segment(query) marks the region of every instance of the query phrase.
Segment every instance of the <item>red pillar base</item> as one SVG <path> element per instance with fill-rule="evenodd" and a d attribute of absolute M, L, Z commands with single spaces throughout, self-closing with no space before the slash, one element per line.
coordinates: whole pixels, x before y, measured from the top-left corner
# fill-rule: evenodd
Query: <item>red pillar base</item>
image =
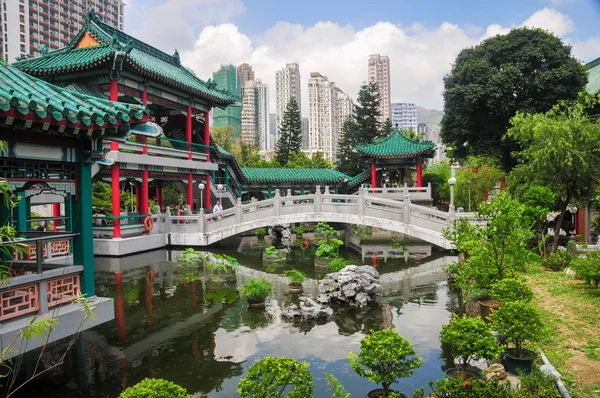
<path fill-rule="evenodd" d="M 119 163 L 112 164 L 112 179 L 111 183 L 112 197 L 112 205 L 113 227 L 113 238 L 121 238 L 120 219 L 117 217 L 120 217 L 120 167 Z M 118 151 L 118 142 L 113 141 L 111 144 L 111 151 Z"/>

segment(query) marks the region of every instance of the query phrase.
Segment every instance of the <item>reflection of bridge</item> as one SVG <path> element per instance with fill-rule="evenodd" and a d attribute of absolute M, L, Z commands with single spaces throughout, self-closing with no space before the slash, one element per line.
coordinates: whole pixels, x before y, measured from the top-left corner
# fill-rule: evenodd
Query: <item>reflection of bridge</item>
<path fill-rule="evenodd" d="M 167 234 L 167 245 L 196 246 L 205 246 L 240 233 L 262 227 L 275 225 L 324 221 L 367 226 L 384 229 L 414 237 L 447 249 L 451 249 L 451 244 L 443 235 L 443 230 L 449 227 L 457 215 L 452 211 L 447 213 L 439 210 L 415 204 L 407 197 L 402 201 L 383 198 L 370 194 L 367 189 L 361 189 L 358 195 L 331 194 L 327 186 L 323 194 L 317 186 L 315 195 L 306 195 L 281 197 L 277 190 L 274 198 L 242 205 L 239 200 L 235 207 L 226 210 L 218 215 L 171 216 L 167 213 L 161 226 Z M 473 213 L 459 213 L 459 217 L 465 217 L 474 220 Z"/>

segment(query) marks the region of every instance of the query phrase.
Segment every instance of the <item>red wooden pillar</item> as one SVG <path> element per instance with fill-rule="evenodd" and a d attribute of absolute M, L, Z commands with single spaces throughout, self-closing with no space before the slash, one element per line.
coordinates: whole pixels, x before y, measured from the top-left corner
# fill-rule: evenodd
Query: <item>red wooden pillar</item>
<path fill-rule="evenodd" d="M 377 186 L 377 177 L 376 166 L 374 161 L 372 161 L 371 164 L 371 182 L 372 188 L 376 188 Z"/>
<path fill-rule="evenodd" d="M 116 78 L 112 78 L 110 82 L 110 95 L 109 99 L 112 101 L 118 101 L 118 81 Z"/>
<path fill-rule="evenodd" d="M 157 180 L 156 183 L 156 200 L 159 207 L 160 208 L 162 209 L 162 191 L 161 182 Z"/>
<path fill-rule="evenodd" d="M 142 102 L 144 106 L 147 106 L 147 85 L 145 84 L 143 88 L 142 97 Z"/>
<path fill-rule="evenodd" d="M 206 161 L 210 163 L 210 148 L 209 150 L 210 142 L 210 131 L 209 112 L 205 112 L 204 117 L 205 115 L 204 132 L 204 143 L 206 151 Z M 211 201 L 211 178 L 209 173 L 206 177 L 205 198 L 205 206 L 208 210 L 212 208 Z"/>
<path fill-rule="evenodd" d="M 422 179 L 422 165 L 421 160 L 418 160 L 416 164 L 416 171 L 417 187 L 421 187 L 423 186 Z"/>
<path fill-rule="evenodd" d="M 186 139 L 188 143 L 192 144 L 192 108 L 190 103 L 187 108 L 186 121 Z M 193 208 L 193 180 L 192 171 L 190 168 L 188 175 L 187 200 L 187 202 L 191 211 Z M 188 159 L 191 160 L 192 158 L 192 145 L 188 145 Z"/>
<path fill-rule="evenodd" d="M 141 201 L 140 214 L 149 214 L 149 174 L 148 165 L 145 165 L 142 176 L 142 182 Z M 144 145 L 143 154 L 147 155 L 148 150 L 147 143 L 147 137 L 142 137 Z"/>
<path fill-rule="evenodd" d="M 112 205 L 113 227 L 113 238 L 121 238 L 120 219 L 119 220 L 120 215 L 120 164 L 116 161 L 112 166 L 111 186 L 112 194 Z M 111 151 L 114 151 L 118 152 L 118 142 L 112 140 L 111 145 Z"/>
<path fill-rule="evenodd" d="M 60 203 L 53 203 L 53 217 L 60 217 Z M 60 222 L 60 220 L 55 219 L 53 222 L 54 228 L 54 232 L 58 232 L 58 228 L 57 228 Z"/>
<path fill-rule="evenodd" d="M 503 177 L 500 181 L 500 189 L 501 193 L 503 191 L 505 186 L 505 181 Z"/>

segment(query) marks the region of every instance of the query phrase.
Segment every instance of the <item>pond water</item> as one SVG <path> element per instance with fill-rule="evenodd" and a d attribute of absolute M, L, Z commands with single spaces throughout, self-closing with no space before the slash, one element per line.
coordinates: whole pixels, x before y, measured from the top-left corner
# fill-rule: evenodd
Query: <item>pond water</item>
<path fill-rule="evenodd" d="M 290 251 L 285 266 L 267 269 L 261 262 L 261 249 L 248 245 L 248 238 L 232 247 L 215 249 L 216 253 L 233 255 L 241 264 L 234 281 L 226 283 L 186 282 L 177 272 L 177 262 L 180 252 L 163 250 L 121 258 L 96 258 L 97 295 L 115 298 L 116 319 L 81 334 L 69 353 L 65 364 L 34 380 L 17 397 L 117 397 L 121 391 L 146 377 L 160 377 L 181 385 L 197 397 L 237 397 L 237 385 L 249 366 L 266 355 L 291 357 L 308 362 L 315 384 L 315 397 L 329 397 L 324 372 L 330 372 L 339 379 L 354 397 L 363 397 L 376 386 L 354 374 L 346 358 L 349 352 L 358 350 L 360 340 L 369 330 L 393 327 L 404 337 L 412 341 L 424 363 L 411 378 L 402 380 L 393 388 L 411 395 L 413 390 L 441 377 L 450 364 L 439 340 L 440 327 L 447 322 L 456 306 L 456 296 L 448 288 L 444 267 L 456 259 L 427 245 L 409 245 L 408 253 L 400 253 L 384 244 L 365 244 L 342 251 L 342 256 L 353 260 L 353 264 L 372 264 L 377 266 L 383 289 L 381 297 L 366 310 L 338 308 L 329 322 L 316 325 L 296 324 L 283 321 L 279 313 L 286 304 L 297 301 L 297 296 L 288 294 L 286 282 L 281 275 L 285 269 L 299 268 L 311 276 L 305 283 L 305 292 L 316 297 L 319 279 L 325 272 L 315 272 L 310 251 L 297 249 Z M 276 286 L 276 293 L 264 311 L 249 310 L 236 293 L 237 286 L 252 278 L 266 278 Z M 51 364 L 63 353 L 68 341 L 54 343 L 42 357 L 43 365 Z M 115 272 L 123 272 L 123 287 L 115 286 Z M 25 357 L 22 371 L 27 373 L 27 360 L 37 360 L 38 352 Z"/>

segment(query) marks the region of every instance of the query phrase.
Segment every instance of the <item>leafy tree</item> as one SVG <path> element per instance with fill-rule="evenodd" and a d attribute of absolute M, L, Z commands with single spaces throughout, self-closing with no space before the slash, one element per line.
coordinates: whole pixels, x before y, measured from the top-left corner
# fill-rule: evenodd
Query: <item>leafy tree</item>
<path fill-rule="evenodd" d="M 296 100 L 293 96 L 287 104 L 280 129 L 278 132 L 277 153 L 276 157 L 278 162 L 282 165 L 286 165 L 289 159 L 291 153 L 300 153 L 302 137 L 302 125 L 300 109 Z"/>
<path fill-rule="evenodd" d="M 456 177 L 457 182 L 455 186 L 455 205 L 471 210 L 477 209 L 480 203 L 486 200 L 488 194 L 500 181 L 505 175 L 503 171 L 499 166 L 497 161 L 491 157 L 477 156 L 469 156 L 465 165 L 457 170 Z"/>
<path fill-rule="evenodd" d="M 187 398 L 192 396 L 182 387 L 169 381 L 162 379 L 151 379 L 147 378 L 128 388 L 119 395 L 119 398 L 161 398 L 165 397 L 180 398 Z"/>
<path fill-rule="evenodd" d="M 175 184 L 170 182 L 162 187 L 162 198 L 163 206 L 169 206 L 172 208 L 178 206 L 184 202 L 184 196 L 175 185 Z"/>
<path fill-rule="evenodd" d="M 351 365 L 354 370 L 359 376 L 367 378 L 371 382 L 377 383 L 382 385 L 384 397 L 388 397 L 389 387 L 400 378 L 410 377 L 414 373 L 414 369 L 419 368 L 422 363 L 422 359 L 416 356 L 417 352 L 412 346 L 409 340 L 402 338 L 393 328 L 388 328 L 383 330 L 372 332 L 360 341 L 360 349 L 358 354 L 351 352 L 348 357 Z"/>
<path fill-rule="evenodd" d="M 241 165 L 249 167 L 262 167 L 254 165 L 258 164 L 262 164 L 263 160 L 257 147 L 254 145 L 246 143 L 239 139 L 234 139 L 234 128 L 231 126 L 226 126 L 224 127 L 213 127 L 211 130 L 211 136 L 213 141 L 235 156 Z"/>
<path fill-rule="evenodd" d="M 417 130 L 413 129 L 414 128 L 409 128 L 409 129 L 401 131 L 403 135 L 410 139 L 421 141 L 425 138 L 425 134 L 423 133 L 418 133 Z"/>
<path fill-rule="evenodd" d="M 531 305 L 522 301 L 506 302 L 497 310 L 492 313 L 492 321 L 493 329 L 502 335 L 506 337 L 507 341 L 514 344 L 516 351 L 516 356 L 520 358 L 522 355 L 523 346 L 526 342 L 535 343 L 541 335 L 542 329 L 542 324 L 539 312 Z"/>
<path fill-rule="evenodd" d="M 394 129 L 395 127 L 392 123 L 391 119 L 387 118 L 381 123 L 379 137 L 377 138 L 384 138 L 390 134 Z"/>
<path fill-rule="evenodd" d="M 459 316 L 455 315 L 452 319 L 449 324 L 443 326 L 440 335 L 440 341 L 449 345 L 451 354 L 453 358 L 460 358 L 460 363 L 462 370 L 463 377 L 466 377 L 466 372 L 469 362 L 474 359 L 494 359 L 500 355 L 502 350 L 492 332 L 480 317 L 471 318 L 466 315 Z"/>
<path fill-rule="evenodd" d="M 432 194 L 433 205 L 440 206 L 449 203 L 450 193 L 450 187 L 447 181 L 451 176 L 451 168 L 449 162 L 446 161 L 427 166 L 423 172 L 423 181 L 425 185 L 430 183 L 434 188 Z"/>
<path fill-rule="evenodd" d="M 289 398 L 312 398 L 314 385 L 312 376 L 308 370 L 308 364 L 291 358 L 279 357 L 274 358 L 268 356 L 254 364 L 249 368 L 245 378 L 241 380 L 238 386 L 238 394 L 243 398 L 249 397 L 254 398 L 273 398 L 285 396 Z M 284 395 L 286 389 L 292 389 Z"/>
<path fill-rule="evenodd" d="M 350 175 L 355 175 L 365 170 L 368 166 L 365 161 L 355 150 L 356 145 L 360 143 L 371 143 L 376 139 L 383 135 L 388 135 L 391 130 L 384 134 L 382 132 L 382 128 L 387 128 L 386 124 L 382 127 L 380 121 L 381 114 L 379 109 L 381 98 L 379 87 L 376 83 L 372 82 L 367 84 L 363 84 L 359 91 L 354 115 L 343 123 L 342 130 L 342 137 L 339 143 L 339 147 L 336 164 L 338 170 Z"/>
<path fill-rule="evenodd" d="M 210 130 L 210 134 L 213 141 L 217 144 L 222 147 L 227 151 L 231 153 L 233 149 L 234 139 L 234 126 L 229 126 L 219 127 L 213 126 Z"/>
<path fill-rule="evenodd" d="M 548 224 L 547 215 L 555 205 L 556 201 L 556 195 L 549 188 L 541 186 L 530 186 L 524 194 L 522 200 L 526 207 L 525 210 L 525 215 L 529 221 L 534 227 L 536 235 L 538 250 L 540 255 L 544 260 L 546 257 L 546 247 Z"/>
<path fill-rule="evenodd" d="M 462 50 L 457 57 L 451 71 L 444 79 L 444 115 L 442 121 L 441 135 L 445 143 L 453 147 L 454 157 L 465 159 L 470 154 L 482 154 L 502 158 L 502 164 L 505 170 L 510 170 L 514 164 L 509 155 L 519 147 L 512 139 L 502 140 L 509 126 L 510 119 L 518 112 L 545 112 L 561 100 L 573 100 L 584 88 L 587 80 L 584 68 L 571 54 L 571 48 L 554 35 L 541 29 L 518 28 L 506 34 L 494 36 L 473 47 Z"/>
<path fill-rule="evenodd" d="M 560 213 L 558 217 L 551 251 L 555 252 L 558 246 L 559 229 L 569 206 L 573 201 L 585 206 L 594 195 L 594 186 L 600 182 L 600 126 L 596 122 L 595 118 L 590 116 L 588 111 L 600 101 L 600 96 L 594 98 L 583 94 L 577 102 L 561 102 L 546 113 L 526 114 L 519 112 L 511 121 L 512 126 L 506 136 L 521 145 L 522 150 L 514 154 L 518 164 L 510 176 L 516 183 L 545 186 L 554 192 L 559 200 L 557 208 Z"/>

